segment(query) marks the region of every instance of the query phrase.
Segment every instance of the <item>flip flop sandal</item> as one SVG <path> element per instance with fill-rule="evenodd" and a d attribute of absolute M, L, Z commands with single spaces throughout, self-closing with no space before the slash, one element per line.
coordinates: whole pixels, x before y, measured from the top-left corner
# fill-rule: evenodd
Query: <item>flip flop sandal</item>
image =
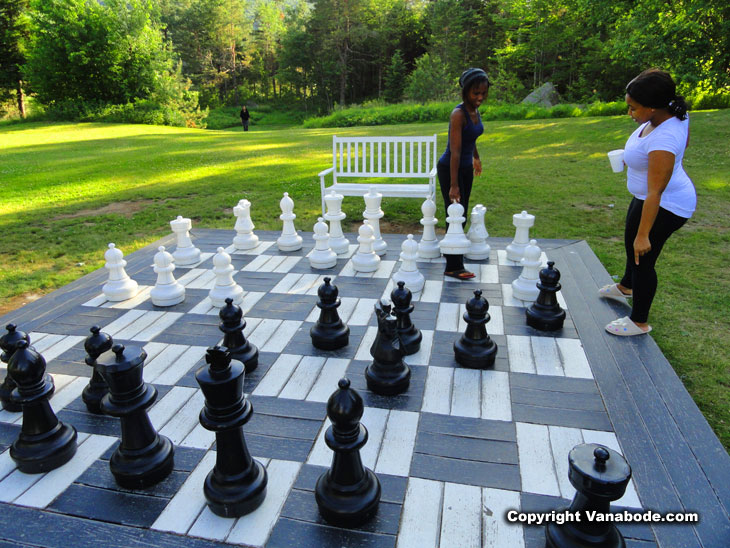
<path fill-rule="evenodd" d="M 633 295 L 629 294 L 625 294 L 618 288 L 618 284 L 610 284 L 603 287 L 598 290 L 599 297 L 605 298 L 624 299 L 629 298 Z"/>
<path fill-rule="evenodd" d="M 462 270 L 458 270 L 451 272 L 444 272 L 444 275 L 450 277 L 461 280 L 466 280 L 474 278 L 475 274 L 464 269 L 460 269 Z"/>
<path fill-rule="evenodd" d="M 617 336 L 627 336 L 644 335 L 652 331 L 651 325 L 646 332 L 642 329 L 626 316 L 611 322 L 605 326 L 606 331 Z"/>

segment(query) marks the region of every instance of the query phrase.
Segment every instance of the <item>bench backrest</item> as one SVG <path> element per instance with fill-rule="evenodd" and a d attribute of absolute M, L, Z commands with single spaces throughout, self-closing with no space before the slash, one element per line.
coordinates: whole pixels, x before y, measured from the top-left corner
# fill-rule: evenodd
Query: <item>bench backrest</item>
<path fill-rule="evenodd" d="M 335 179 L 339 177 L 428 177 L 431 170 L 437 165 L 437 135 L 431 136 L 401 137 L 341 137 L 333 136 L 333 166 Z"/>

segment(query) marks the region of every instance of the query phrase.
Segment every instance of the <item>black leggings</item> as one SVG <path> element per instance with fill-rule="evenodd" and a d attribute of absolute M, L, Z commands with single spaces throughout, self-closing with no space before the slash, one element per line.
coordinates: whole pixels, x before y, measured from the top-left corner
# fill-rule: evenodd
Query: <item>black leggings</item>
<path fill-rule="evenodd" d="M 460 193 L 460 203 L 464 208 L 464 214 L 465 220 L 463 224 L 465 228 L 468 215 L 468 206 L 474 175 L 473 170 L 473 166 L 460 166 L 458 174 L 458 185 Z M 447 216 L 446 211 L 451 202 L 449 198 L 449 194 L 451 183 L 450 166 L 438 163 L 437 168 L 439 183 L 444 203 L 444 221 L 447 228 L 449 227 L 445 220 Z M 464 269 L 463 255 L 444 255 L 446 262 L 445 272 L 452 272 Z"/>
<path fill-rule="evenodd" d="M 626 218 L 625 235 L 626 269 L 620 284 L 633 291 L 633 305 L 630 319 L 635 322 L 643 323 L 647 322 L 650 308 L 657 289 L 657 277 L 655 269 L 656 262 L 664 244 L 672 233 L 684 225 L 687 219 L 676 215 L 660 207 L 657 215 L 649 234 L 651 249 L 648 253 L 639 258 L 639 265 L 635 265 L 635 260 L 633 244 L 639 227 L 644 201 L 634 197 L 629 206 Z"/>

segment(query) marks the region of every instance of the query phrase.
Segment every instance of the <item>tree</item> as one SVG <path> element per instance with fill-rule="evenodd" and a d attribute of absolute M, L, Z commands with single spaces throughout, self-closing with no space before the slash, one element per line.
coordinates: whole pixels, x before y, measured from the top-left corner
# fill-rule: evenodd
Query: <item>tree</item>
<path fill-rule="evenodd" d="M 400 50 L 396 50 L 392 58 L 385 75 L 385 91 L 384 96 L 387 101 L 392 103 L 396 103 L 401 100 L 405 88 L 406 76 L 406 66 Z"/>
<path fill-rule="evenodd" d="M 416 60 L 416 67 L 408 78 L 406 88 L 406 95 L 413 100 L 424 102 L 431 100 L 443 100 L 448 99 L 455 95 L 457 88 L 456 75 L 449 74 L 445 62 L 437 56 L 427 53 Z"/>
<path fill-rule="evenodd" d="M 0 0 L 0 99 L 7 100 L 11 94 L 11 90 L 14 91 L 18 109 L 21 117 L 25 117 L 24 85 L 21 67 L 25 63 L 24 44 L 29 35 L 29 25 L 27 0 Z"/>

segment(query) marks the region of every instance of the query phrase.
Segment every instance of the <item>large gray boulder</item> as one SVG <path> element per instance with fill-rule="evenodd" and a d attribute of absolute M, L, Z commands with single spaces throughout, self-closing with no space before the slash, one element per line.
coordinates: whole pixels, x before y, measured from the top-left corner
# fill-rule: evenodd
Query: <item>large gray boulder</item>
<path fill-rule="evenodd" d="M 547 82 L 533 91 L 522 101 L 522 104 L 535 104 L 539 106 L 548 107 L 554 106 L 560 102 L 559 94 L 551 82 Z"/>

